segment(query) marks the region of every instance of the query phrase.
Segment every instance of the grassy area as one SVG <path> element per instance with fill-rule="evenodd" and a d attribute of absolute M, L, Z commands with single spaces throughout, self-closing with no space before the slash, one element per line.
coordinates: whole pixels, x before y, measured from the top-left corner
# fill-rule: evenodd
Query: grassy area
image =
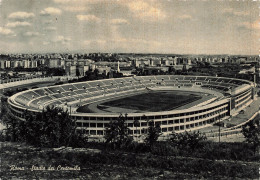
<path fill-rule="evenodd" d="M 172 91 L 153 91 L 146 93 L 128 97 L 114 100 L 103 103 L 102 105 L 129 109 L 133 109 L 137 110 L 154 112 L 171 110 L 184 105 L 188 103 L 190 103 L 201 98 L 202 97 L 198 95 L 193 93 L 188 92 Z"/>
<path fill-rule="evenodd" d="M 260 178 L 258 173 L 260 164 L 258 161 L 245 161 L 223 160 L 205 159 L 194 157 L 155 155 L 152 153 L 138 153 L 123 151 L 112 151 L 107 149 L 101 150 L 72 149 L 58 150 L 47 148 L 37 148 L 17 143 L 11 143 L 1 142 L 1 170 L 0 175 L 2 179 L 14 179 L 18 178 L 23 179 L 36 179 L 40 178 L 49 179 L 73 179 L 77 178 L 82 179 L 150 179 L 154 178 L 179 179 L 189 179 L 193 178 L 200 179 L 206 178 L 225 179 L 231 178 L 252 179 Z M 22 168 L 25 170 L 11 170 L 12 165 Z M 64 168 L 69 167 L 74 169 L 69 170 L 61 169 L 61 167 Z M 35 170 L 37 166 L 40 170 Z M 97 144 L 96 148 L 100 148 Z"/>

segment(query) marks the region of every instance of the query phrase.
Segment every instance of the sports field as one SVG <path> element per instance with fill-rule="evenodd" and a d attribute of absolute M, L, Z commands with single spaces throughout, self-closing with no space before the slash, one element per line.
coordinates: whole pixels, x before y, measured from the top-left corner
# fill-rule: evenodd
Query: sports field
<path fill-rule="evenodd" d="M 105 102 L 100 104 L 101 106 L 106 107 L 122 108 L 127 109 L 132 109 L 140 111 L 152 112 L 165 111 L 171 110 L 202 98 L 200 95 L 192 93 L 193 92 L 173 91 L 151 91 L 145 93 L 118 99 Z"/>

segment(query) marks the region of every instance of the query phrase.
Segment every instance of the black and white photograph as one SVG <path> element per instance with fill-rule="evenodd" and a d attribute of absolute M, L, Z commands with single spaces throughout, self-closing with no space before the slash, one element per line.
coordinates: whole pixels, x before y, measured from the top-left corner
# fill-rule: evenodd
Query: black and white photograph
<path fill-rule="evenodd" d="M 260 0 L 0 0 L 0 173 L 0 180 L 15 179 L 92 180 L 208 179 L 260 179 Z"/>

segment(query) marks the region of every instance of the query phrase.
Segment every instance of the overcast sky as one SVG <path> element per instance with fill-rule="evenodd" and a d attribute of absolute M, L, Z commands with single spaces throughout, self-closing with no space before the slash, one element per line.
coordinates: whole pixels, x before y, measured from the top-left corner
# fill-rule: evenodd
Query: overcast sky
<path fill-rule="evenodd" d="M 78 52 L 82 53 L 95 52 L 122 52 L 145 53 L 164 53 L 197 54 L 237 54 L 254 55 L 259 54 L 259 42 L 260 34 L 258 2 L 252 0 L 244 1 L 212 1 L 193 0 L 195 1 L 162 0 L 80 0 L 0 0 L 0 53 L 21 53 L 54 52 Z"/>

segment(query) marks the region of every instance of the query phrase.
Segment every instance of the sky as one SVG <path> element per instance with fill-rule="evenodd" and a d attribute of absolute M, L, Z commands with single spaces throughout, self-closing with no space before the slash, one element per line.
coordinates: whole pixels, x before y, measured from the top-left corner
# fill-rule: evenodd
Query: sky
<path fill-rule="evenodd" d="M 238 1 L 232 0 L 189 0 L 185 1 L 177 0 L 0 0 L 0 53 L 68 53 L 72 52 L 85 53 L 95 52 L 112 53 L 162 53 L 185 54 L 222 54 L 255 55 L 259 54 L 260 25 L 259 12 L 259 1 L 247 0 L 242 0 Z"/>

